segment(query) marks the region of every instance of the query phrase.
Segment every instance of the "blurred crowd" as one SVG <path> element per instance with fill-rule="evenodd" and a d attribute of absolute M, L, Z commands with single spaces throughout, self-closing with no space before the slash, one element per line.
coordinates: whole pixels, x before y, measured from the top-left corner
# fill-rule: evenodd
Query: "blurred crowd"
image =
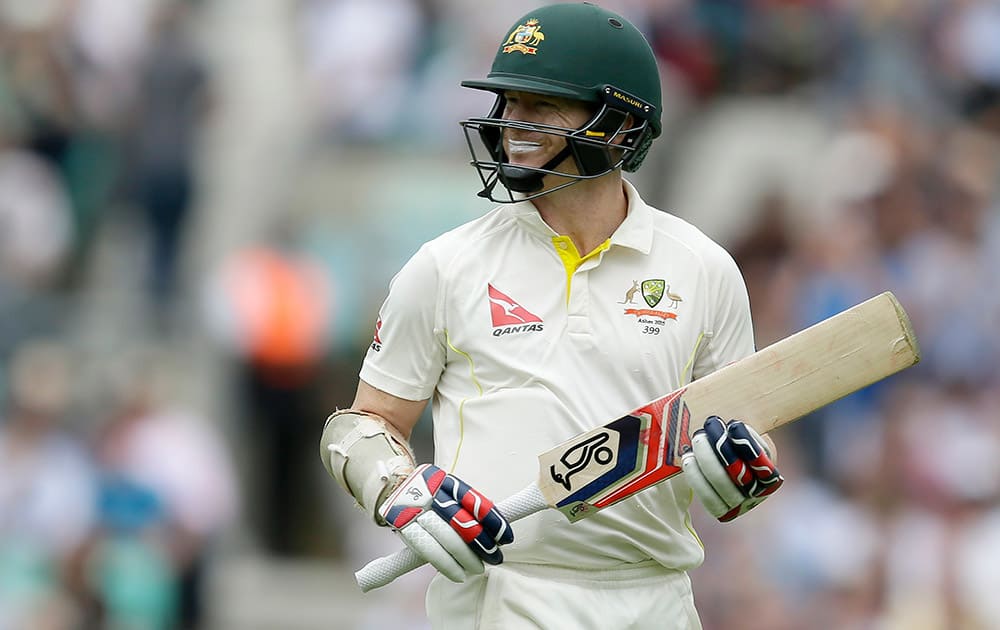
<path fill-rule="evenodd" d="M 88 353 L 80 342 L 79 307 L 95 290 L 91 268 L 96 244 L 111 224 L 126 223 L 145 252 L 137 275 L 151 334 L 163 327 L 175 289 L 180 237 L 192 202 L 194 138 L 207 91 L 202 59 L 186 40 L 189 3 L 6 0 L 0 4 L 0 629 L 15 629 L 196 627 L 203 615 L 203 578 L 215 539 L 237 514 L 238 492 L 230 449 L 218 428 L 176 395 L 183 372 L 173 356 L 141 338 L 122 340 L 118 348 Z"/>
<path fill-rule="evenodd" d="M 84 628 L 208 628 L 213 604 L 204 595 L 222 541 L 237 531 L 252 542 L 233 551 L 354 564 L 379 551 L 317 464 L 315 445 L 324 416 L 351 401 L 360 360 L 389 279 L 421 242 L 482 212 L 457 120 L 486 112 L 489 100 L 457 82 L 486 73 L 502 29 L 538 1 L 475 3 L 456 0 L 0 0 L 0 630 Z M 747 279 L 759 348 L 884 290 L 893 290 L 911 316 L 924 354 L 921 365 L 775 432 L 787 485 L 776 498 L 730 526 L 694 514 L 708 559 L 692 576 L 705 629 L 982 630 L 1000 623 L 1000 306 L 1000 4 L 992 0 L 606 0 L 645 32 L 662 63 L 665 131 L 634 180 L 647 200 L 696 224 L 731 250 Z M 109 285 L 107 257 L 126 272 L 126 287 Z M 415 436 L 419 453 L 430 455 L 426 421 Z M 424 627 L 408 611 L 392 621 L 398 627 Z M 111 348 L 95 347 L 94 327 L 113 337 Z M 108 296 L 128 293 L 123 307 Z"/>

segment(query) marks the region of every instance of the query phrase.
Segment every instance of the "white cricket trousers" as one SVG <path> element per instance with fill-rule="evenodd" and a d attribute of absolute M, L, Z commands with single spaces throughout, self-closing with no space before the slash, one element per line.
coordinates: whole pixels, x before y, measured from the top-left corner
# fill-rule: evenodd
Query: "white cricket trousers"
<path fill-rule="evenodd" d="M 485 573 L 457 585 L 438 574 L 432 581 L 427 592 L 426 607 L 432 630 L 699 630 L 701 626 L 695 606 L 689 577 L 685 572 L 669 570 L 650 562 L 615 570 L 574 570 L 536 565 L 507 563 L 487 569 Z"/>

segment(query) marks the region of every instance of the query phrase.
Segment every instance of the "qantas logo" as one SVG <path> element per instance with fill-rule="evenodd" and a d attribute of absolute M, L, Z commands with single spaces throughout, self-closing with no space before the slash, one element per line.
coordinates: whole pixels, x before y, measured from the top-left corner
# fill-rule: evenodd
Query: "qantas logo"
<path fill-rule="evenodd" d="M 496 289 L 492 284 L 488 284 L 488 296 L 491 312 L 493 331 L 493 335 L 498 337 L 508 334 L 543 330 L 543 322 L 541 318 L 526 309 L 507 295 Z"/>
<path fill-rule="evenodd" d="M 375 325 L 375 329 L 371 349 L 377 352 L 380 352 L 382 348 L 382 342 L 380 338 L 380 332 L 382 325 L 382 320 L 379 316 Z"/>

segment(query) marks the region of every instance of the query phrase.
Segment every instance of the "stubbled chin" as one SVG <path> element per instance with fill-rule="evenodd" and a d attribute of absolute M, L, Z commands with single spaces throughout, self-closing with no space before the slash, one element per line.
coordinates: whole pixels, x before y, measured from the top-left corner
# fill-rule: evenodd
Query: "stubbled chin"
<path fill-rule="evenodd" d="M 509 164 L 513 166 L 539 168 L 543 163 L 536 160 L 518 159 L 514 158 L 510 158 L 508 161 Z"/>

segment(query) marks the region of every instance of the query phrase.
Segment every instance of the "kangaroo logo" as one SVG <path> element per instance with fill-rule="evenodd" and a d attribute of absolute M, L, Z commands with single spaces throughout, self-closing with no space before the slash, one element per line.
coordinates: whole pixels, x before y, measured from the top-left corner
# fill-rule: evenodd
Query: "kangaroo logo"
<path fill-rule="evenodd" d="M 496 338 L 509 334 L 528 332 L 539 332 L 544 330 L 543 319 L 526 309 L 512 298 L 496 289 L 492 284 L 488 283 L 487 288 L 493 328 L 492 333 Z"/>
<path fill-rule="evenodd" d="M 615 458 L 612 449 L 604 445 L 610 438 L 610 433 L 603 432 L 573 446 L 560 457 L 560 462 L 566 469 L 557 471 L 556 465 L 550 466 L 550 475 L 555 482 L 559 483 L 568 491 L 572 490 L 570 478 L 575 474 L 588 467 L 593 460 L 602 465 L 608 464 Z"/>
<path fill-rule="evenodd" d="M 625 298 L 623 301 L 619 302 L 619 304 L 635 304 L 634 300 L 635 296 L 640 290 L 640 286 L 637 281 L 633 280 L 632 283 L 632 287 L 626 291 Z"/>

